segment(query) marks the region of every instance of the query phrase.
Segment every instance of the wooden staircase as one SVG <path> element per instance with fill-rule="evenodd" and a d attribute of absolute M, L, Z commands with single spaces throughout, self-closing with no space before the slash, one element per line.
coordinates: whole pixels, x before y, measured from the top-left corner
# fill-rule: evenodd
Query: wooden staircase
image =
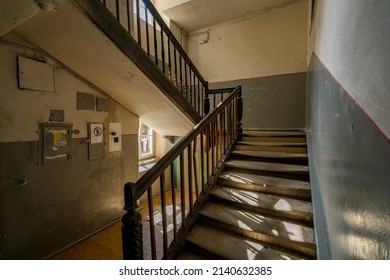
<path fill-rule="evenodd" d="M 199 213 L 199 222 L 187 236 L 183 252 L 179 255 L 178 259 L 312 259 L 316 259 L 316 249 L 311 200 L 306 140 L 305 132 L 300 131 L 244 131 L 242 141 L 238 142 L 216 184 L 211 191 L 209 200 Z"/>

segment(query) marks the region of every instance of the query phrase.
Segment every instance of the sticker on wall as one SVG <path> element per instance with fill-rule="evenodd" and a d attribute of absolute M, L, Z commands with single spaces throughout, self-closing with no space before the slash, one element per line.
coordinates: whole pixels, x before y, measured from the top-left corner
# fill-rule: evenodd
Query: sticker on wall
<path fill-rule="evenodd" d="M 103 138 L 103 124 L 101 123 L 92 123 L 94 124 L 90 124 L 90 143 L 92 144 L 103 143 L 104 139 Z"/>
<path fill-rule="evenodd" d="M 101 158 L 103 158 L 105 154 L 104 153 L 104 128 L 103 123 L 89 123 L 88 125 L 89 137 L 88 154 L 89 160 L 93 160 Z"/>

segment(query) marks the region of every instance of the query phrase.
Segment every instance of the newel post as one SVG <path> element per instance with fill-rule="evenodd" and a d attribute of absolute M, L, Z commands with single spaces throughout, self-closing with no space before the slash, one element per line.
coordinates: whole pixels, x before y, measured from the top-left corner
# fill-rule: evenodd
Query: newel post
<path fill-rule="evenodd" d="M 238 139 L 241 140 L 242 138 L 242 123 L 241 123 L 243 112 L 243 105 L 242 92 L 242 88 L 243 87 L 239 86 L 239 90 L 238 97 L 237 101 L 238 101 L 237 121 L 237 127 Z"/>
<path fill-rule="evenodd" d="M 127 210 L 126 214 L 122 218 L 122 240 L 123 260 L 143 260 L 143 249 L 142 230 L 141 215 L 137 210 L 136 189 L 136 185 L 133 183 L 126 183 L 124 187 L 124 191 L 125 205 L 124 210 Z"/>

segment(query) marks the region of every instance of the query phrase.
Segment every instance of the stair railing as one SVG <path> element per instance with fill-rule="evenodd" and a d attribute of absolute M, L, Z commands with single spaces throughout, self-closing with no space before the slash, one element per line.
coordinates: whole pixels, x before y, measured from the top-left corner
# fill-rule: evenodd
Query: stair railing
<path fill-rule="evenodd" d="M 150 0 L 95 0 L 101 2 L 111 13 L 122 26 L 136 41 L 154 63 L 169 79 L 192 106 L 201 116 L 205 115 L 203 102 L 208 85 L 183 48 L 154 6 Z"/>
<path fill-rule="evenodd" d="M 150 259 L 169 259 L 173 257 L 178 248 L 183 247 L 184 237 L 194 225 L 199 210 L 207 199 L 210 188 L 215 184 L 219 173 L 223 167 L 225 159 L 229 156 L 230 150 L 242 133 L 241 128 L 242 107 L 241 86 L 232 90 L 228 89 L 229 94 L 224 100 L 184 137 L 147 172 L 135 183 L 126 183 L 124 189 L 126 214 L 122 218 L 123 259 L 144 259 L 143 247 L 150 249 Z M 149 228 L 149 240 L 143 240 L 141 215 L 138 209 L 137 201 L 146 193 L 148 200 L 148 217 L 149 223 L 143 226 Z M 153 197 L 153 185 L 158 184 L 158 195 Z M 156 216 L 160 221 L 155 221 Z"/>

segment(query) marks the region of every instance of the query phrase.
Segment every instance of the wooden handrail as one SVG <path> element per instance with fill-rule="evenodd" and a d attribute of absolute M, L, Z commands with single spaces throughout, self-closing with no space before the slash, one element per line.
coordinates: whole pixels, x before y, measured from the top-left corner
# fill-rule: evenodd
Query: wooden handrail
<path fill-rule="evenodd" d="M 153 216 L 155 211 L 152 196 L 152 185 L 156 182 L 160 182 L 160 200 L 162 220 L 162 246 L 163 258 L 169 257 L 168 252 L 172 251 L 168 246 L 168 236 L 166 202 L 166 180 L 165 172 L 170 172 L 173 183 L 174 177 L 174 161 L 179 160 L 180 175 L 178 179 L 180 183 L 180 189 L 181 227 L 179 228 L 176 220 L 176 210 L 173 217 L 174 232 L 172 245 L 176 249 L 189 226 L 196 216 L 195 212 L 199 210 L 200 201 L 204 201 L 212 185 L 216 180 L 221 165 L 234 144 L 241 135 L 241 122 L 242 108 L 241 87 L 237 87 L 230 93 L 228 97 L 201 121 L 135 183 L 125 183 L 125 208 L 127 212 L 122 219 L 123 224 L 122 231 L 124 259 L 142 259 L 142 229 L 140 216 L 137 210 L 137 200 L 147 192 L 148 200 L 151 253 L 152 260 L 157 258 L 155 226 Z M 172 200 L 175 204 L 174 210 L 176 207 L 174 184 L 172 183 Z M 200 154 L 200 161 L 197 160 L 196 153 Z M 200 143 L 198 151 L 196 142 Z M 187 164 L 183 163 L 186 156 Z M 176 235 L 176 229 L 180 233 Z"/>
<path fill-rule="evenodd" d="M 156 9 L 153 4 L 150 0 L 140 0 L 144 2 L 146 7 L 148 8 L 150 12 L 156 19 L 161 28 L 162 28 L 167 35 L 169 35 L 171 41 L 176 45 L 177 45 L 182 55 L 190 66 L 201 81 L 203 84 L 207 83 L 206 81 L 200 73 L 185 51 L 172 32 Z"/>
<path fill-rule="evenodd" d="M 216 117 L 231 100 L 238 95 L 241 94 L 241 87 L 236 87 L 225 100 L 221 103 L 209 114 L 198 124 L 185 136 L 170 150 L 158 161 L 158 164 L 156 164 L 141 177 L 136 183 L 137 187 L 137 199 L 139 199 L 147 190 L 152 183 L 157 180 L 161 173 L 165 171 L 173 161 L 172 159 L 176 159 L 186 148 L 195 138 L 198 135 L 202 132 L 212 119 Z"/>
<path fill-rule="evenodd" d="M 161 71 L 163 75 L 167 77 L 172 84 L 179 90 L 181 94 L 197 113 L 201 116 L 205 115 L 203 103 L 200 102 L 204 100 L 208 88 L 208 84 L 179 42 L 150 0 L 129 0 L 122 2 L 117 0 L 111 3 L 115 5 L 114 10 L 110 10 L 106 1 L 100 0 L 77 0 L 82 1 L 100 3 L 109 11 L 112 16 L 131 36 L 139 46 L 140 48 Z M 121 13 L 122 9 L 126 9 L 126 15 L 127 21 L 122 24 L 121 19 Z M 132 3 L 135 2 L 135 12 L 136 17 L 133 21 L 130 12 L 133 8 Z M 145 12 L 141 11 L 141 4 L 145 5 Z M 145 22 L 141 21 L 141 16 L 145 16 Z M 145 31 L 146 40 L 142 38 Z M 153 31 L 149 35 L 149 27 Z M 151 26 L 149 26 L 149 19 L 151 20 Z M 154 53 L 150 50 L 154 47 Z M 177 64 L 179 59 L 179 67 Z"/>

